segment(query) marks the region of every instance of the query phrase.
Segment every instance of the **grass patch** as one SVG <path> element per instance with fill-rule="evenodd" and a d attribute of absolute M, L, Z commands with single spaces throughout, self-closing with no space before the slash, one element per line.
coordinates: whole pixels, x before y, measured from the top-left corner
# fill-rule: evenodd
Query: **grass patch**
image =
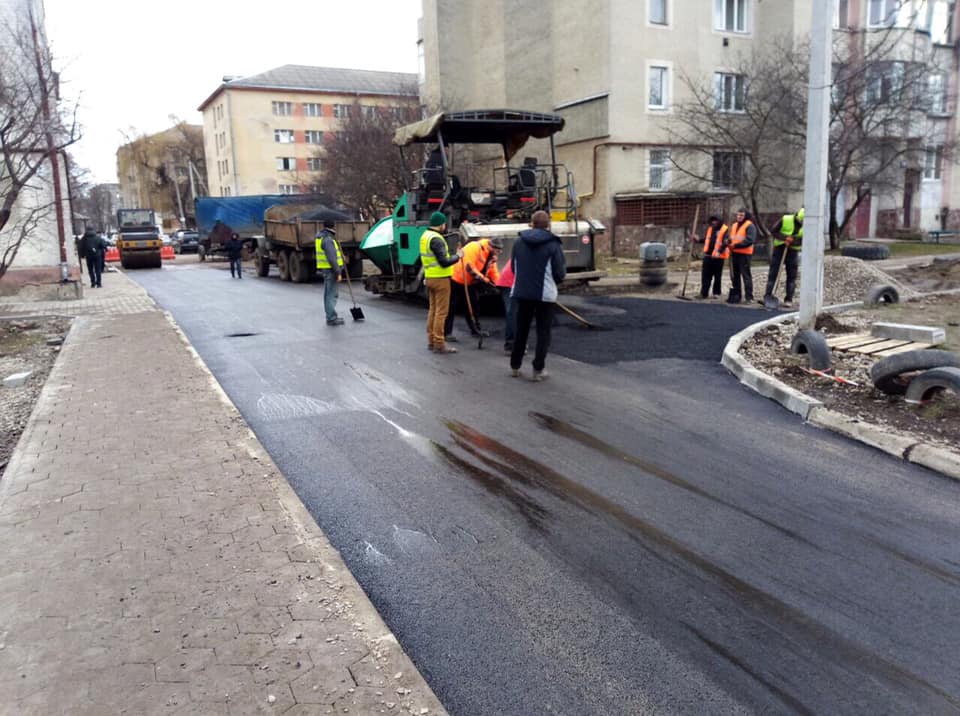
<path fill-rule="evenodd" d="M 895 242 L 888 245 L 891 251 L 891 256 L 896 257 L 919 256 L 941 254 L 960 254 L 960 244 L 943 244 L 912 242 Z"/>

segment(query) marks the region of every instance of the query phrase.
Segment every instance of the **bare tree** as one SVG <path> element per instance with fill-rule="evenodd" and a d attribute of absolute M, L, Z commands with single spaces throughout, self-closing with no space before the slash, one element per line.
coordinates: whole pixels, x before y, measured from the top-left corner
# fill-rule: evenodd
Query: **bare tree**
<path fill-rule="evenodd" d="M 25 243 L 37 238 L 38 228 L 58 205 L 49 199 L 51 184 L 57 186 L 54 176 L 58 165 L 60 152 L 80 138 L 74 108 L 70 116 L 63 117 L 57 109 L 58 78 L 52 67 L 52 57 L 41 39 L 36 20 L 31 14 L 0 26 L 0 163 L 0 279 L 4 275 Z"/>
<path fill-rule="evenodd" d="M 851 29 L 835 34 L 833 53 L 834 75 L 830 121 L 828 179 L 830 246 L 836 249 L 857 208 L 872 194 L 902 187 L 906 171 L 918 173 L 928 146 L 935 146 L 937 163 L 953 157 L 956 145 L 935 123 L 926 119 L 931 108 L 930 78 L 939 72 L 932 49 L 915 43 L 913 30 L 892 27 L 870 31 Z M 809 47 L 788 37 L 777 38 L 741 58 L 733 71 L 715 75 L 712 82 L 686 75 L 680 77 L 691 98 L 677 106 L 674 125 L 668 129 L 671 141 L 680 147 L 670 158 L 681 173 L 697 181 L 717 183 L 718 176 L 758 214 L 760 208 L 783 207 L 787 194 L 801 191 L 806 133 L 806 94 Z M 904 59 L 903 47 L 909 47 L 908 59 Z"/>
<path fill-rule="evenodd" d="M 406 105 L 389 107 L 365 106 L 355 103 L 350 108 L 349 115 L 343 118 L 333 137 L 317 154 L 323 165 L 316 182 L 323 186 L 324 191 L 336 197 L 341 203 L 360 209 L 366 219 L 375 219 L 383 210 L 392 208 L 392 204 L 404 189 L 404 169 L 392 140 L 397 127 L 417 120 L 420 116 L 418 107 Z"/>

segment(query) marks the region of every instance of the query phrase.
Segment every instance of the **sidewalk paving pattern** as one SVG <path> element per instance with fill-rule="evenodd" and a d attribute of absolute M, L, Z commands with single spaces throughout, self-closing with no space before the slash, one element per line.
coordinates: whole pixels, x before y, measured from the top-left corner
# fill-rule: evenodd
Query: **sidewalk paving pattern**
<path fill-rule="evenodd" d="M 109 277 L 114 287 L 84 306 L 79 301 L 56 304 L 57 313 L 91 313 L 76 320 L 0 485 L 0 550 L 4 560 L 0 596 L 0 711 L 20 713 L 339 713 L 445 713 L 440 704 L 248 427 L 170 319 L 123 274 Z M 43 313 L 36 305 L 5 304 L 6 313 Z"/>

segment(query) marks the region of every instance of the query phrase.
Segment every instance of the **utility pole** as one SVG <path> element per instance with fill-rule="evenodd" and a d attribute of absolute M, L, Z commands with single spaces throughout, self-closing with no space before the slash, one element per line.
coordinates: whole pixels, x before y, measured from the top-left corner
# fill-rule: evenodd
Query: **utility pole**
<path fill-rule="evenodd" d="M 812 329 L 822 308 L 823 293 L 824 231 L 827 219 L 825 215 L 829 136 L 829 123 L 832 64 L 832 34 L 833 0 L 811 0 L 812 8 L 806 145 L 805 152 L 804 215 L 804 238 L 802 255 L 799 318 L 799 329 Z"/>

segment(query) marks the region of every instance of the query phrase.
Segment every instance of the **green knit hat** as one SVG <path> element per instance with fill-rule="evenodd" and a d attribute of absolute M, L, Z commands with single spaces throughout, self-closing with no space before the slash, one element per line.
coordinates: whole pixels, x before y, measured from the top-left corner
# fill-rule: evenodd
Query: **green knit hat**
<path fill-rule="evenodd" d="M 429 227 L 438 227 L 447 223 L 447 217 L 441 212 L 437 211 L 432 213 L 429 220 Z"/>

